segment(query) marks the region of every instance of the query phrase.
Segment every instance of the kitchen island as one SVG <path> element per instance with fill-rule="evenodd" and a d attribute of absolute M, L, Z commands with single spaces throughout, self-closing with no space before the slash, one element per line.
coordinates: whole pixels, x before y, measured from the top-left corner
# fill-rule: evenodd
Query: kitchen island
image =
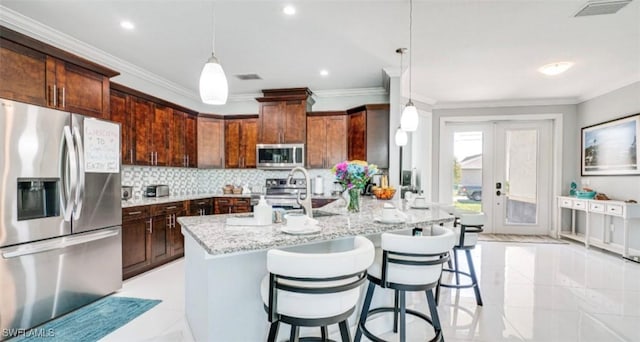
<path fill-rule="evenodd" d="M 354 235 L 368 236 L 376 243 L 380 233 L 394 231 L 406 231 L 416 227 L 427 228 L 435 224 L 453 222 L 452 216 L 436 207 L 425 209 L 410 209 L 404 201 L 382 201 L 363 197 L 360 213 L 347 213 L 344 201 L 339 200 L 320 209 L 315 216 L 321 229 L 318 233 L 306 235 L 290 235 L 282 232 L 282 223 L 265 226 L 226 226 L 226 219 L 237 215 L 215 215 L 178 218 L 185 240 L 185 312 L 194 338 L 198 341 L 265 341 L 268 330 L 267 318 L 260 295 L 260 282 L 266 274 L 266 251 L 272 248 L 311 252 L 334 252 L 349 248 Z M 392 203 L 406 215 L 406 223 L 391 224 L 379 223 L 376 219 L 385 203 Z M 283 327 L 281 331 L 283 337 L 288 329 Z"/>

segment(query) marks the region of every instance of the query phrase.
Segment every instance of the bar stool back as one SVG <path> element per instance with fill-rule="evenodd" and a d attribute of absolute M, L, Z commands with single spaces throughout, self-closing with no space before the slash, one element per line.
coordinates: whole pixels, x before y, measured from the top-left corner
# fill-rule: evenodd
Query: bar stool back
<path fill-rule="evenodd" d="M 471 249 L 475 248 L 478 238 L 478 233 L 482 232 L 486 221 L 486 217 L 484 213 L 475 213 L 471 214 L 456 214 L 456 219 L 454 222 L 454 230 L 456 234 L 456 244 L 453 248 L 453 268 L 446 268 L 442 271 L 453 273 L 455 277 L 455 284 L 445 283 L 441 282 L 440 286 L 443 287 L 461 289 L 462 288 L 473 288 L 475 294 L 477 305 L 483 305 L 479 286 L 471 254 Z M 469 272 L 460 271 L 457 255 L 457 250 L 463 250 L 465 251 Z M 460 284 L 460 275 L 469 277 L 470 283 Z M 436 301 L 439 300 L 440 291 L 439 286 L 436 291 Z"/>
<path fill-rule="evenodd" d="M 354 311 L 359 299 L 360 285 L 364 282 L 367 269 L 374 261 L 375 249 L 371 241 L 363 237 L 356 236 L 353 241 L 353 249 L 344 252 L 330 253 L 301 253 L 278 250 L 270 250 L 267 254 L 267 268 L 269 273 L 263 280 L 261 286 L 261 294 L 271 325 L 267 341 L 276 341 L 280 321 L 291 325 L 290 342 L 299 340 L 299 327 L 321 327 L 323 341 L 327 338 L 327 326 L 338 322 L 343 342 L 350 341 L 350 337 L 347 319 Z"/>
<path fill-rule="evenodd" d="M 367 277 L 369 284 L 354 341 L 360 341 L 363 334 L 372 341 L 384 341 L 371 333 L 365 326 L 368 317 L 381 312 L 394 312 L 394 332 L 398 332 L 398 315 L 400 322 L 400 341 L 406 341 L 406 313 L 424 320 L 433 326 L 436 334 L 432 341 L 442 340 L 442 333 L 432 289 L 436 287 L 441 276 L 442 266 L 449 259 L 449 253 L 455 242 L 455 235 L 450 229 L 439 227 L 432 227 L 431 235 L 419 236 L 412 236 L 384 233 L 381 237 L 381 253 L 377 253 L 375 263 L 369 268 Z M 376 285 L 385 288 L 394 289 L 395 303 L 393 308 L 385 307 L 369 310 Z M 425 291 L 431 317 L 417 311 L 406 309 L 406 291 Z"/>

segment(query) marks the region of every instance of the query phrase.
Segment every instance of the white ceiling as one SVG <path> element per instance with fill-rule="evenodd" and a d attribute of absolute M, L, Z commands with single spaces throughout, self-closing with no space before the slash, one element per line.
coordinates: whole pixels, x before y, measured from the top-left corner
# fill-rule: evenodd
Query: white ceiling
<path fill-rule="evenodd" d="M 510 0 L 496 1 L 431 0 L 414 2 L 413 65 L 413 98 L 427 102 L 434 100 L 438 103 L 528 100 L 556 98 L 586 99 L 640 80 L 640 0 L 635 0 L 616 14 L 576 18 L 572 16 L 585 0 Z M 408 0 L 389 1 L 292 1 L 298 13 L 290 18 L 282 13 L 283 1 L 217 1 L 215 5 L 216 32 L 215 51 L 228 75 L 230 95 L 255 94 L 262 89 L 309 86 L 313 91 L 381 87 L 383 82 L 383 68 L 398 67 L 400 62 L 394 49 L 408 46 Z M 199 72 L 211 52 L 212 28 L 212 2 L 183 0 L 141 1 L 105 1 L 1 0 L 2 5 L 157 75 L 186 90 L 196 97 Z M 574 60 L 575 66 L 562 76 L 549 77 L 536 72 L 541 65 L 562 60 Z M 240 81 L 232 75 L 257 72 L 263 79 L 259 81 Z M 121 19 L 131 20 L 137 26 L 131 33 L 118 26 Z M 320 69 L 329 69 L 329 77 L 320 77 Z"/>

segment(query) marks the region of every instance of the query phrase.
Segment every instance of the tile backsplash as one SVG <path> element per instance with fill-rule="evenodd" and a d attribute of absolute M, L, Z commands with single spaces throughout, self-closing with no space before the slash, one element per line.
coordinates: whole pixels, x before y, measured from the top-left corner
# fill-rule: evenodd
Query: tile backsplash
<path fill-rule="evenodd" d="M 166 167 L 136 166 L 122 165 L 121 181 L 122 185 L 133 186 L 133 197 L 141 197 L 144 186 L 152 184 L 165 184 L 169 186 L 171 195 L 182 195 L 206 193 L 222 193 L 222 187 L 227 184 L 242 186 L 247 185 L 255 191 L 261 191 L 267 178 L 284 178 L 288 176 L 288 171 L 252 169 L 201 169 Z M 329 194 L 333 187 L 334 176 L 330 169 L 309 169 L 309 173 L 312 180 L 318 175 L 323 177 L 324 193 Z M 301 173 L 297 173 L 294 177 L 300 177 Z"/>

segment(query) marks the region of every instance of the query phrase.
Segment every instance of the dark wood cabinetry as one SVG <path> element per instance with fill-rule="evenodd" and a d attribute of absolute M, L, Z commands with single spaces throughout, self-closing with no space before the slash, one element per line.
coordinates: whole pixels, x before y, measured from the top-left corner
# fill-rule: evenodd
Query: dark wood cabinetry
<path fill-rule="evenodd" d="M 364 160 L 385 169 L 389 167 L 389 104 L 376 104 L 374 105 L 365 105 L 348 110 L 348 160 Z"/>
<path fill-rule="evenodd" d="M 110 112 L 111 110 L 110 120 L 121 124 L 121 156 L 123 164 L 133 164 L 133 140 L 131 127 L 133 118 L 130 114 L 129 109 L 131 105 L 129 96 L 126 94 L 115 90 L 111 90 L 110 95 Z"/>
<path fill-rule="evenodd" d="M 214 207 L 213 198 L 207 198 L 203 199 L 189 200 L 189 209 L 188 216 L 197 216 L 212 215 L 214 211 L 213 210 Z"/>
<path fill-rule="evenodd" d="M 306 113 L 310 110 L 313 103 L 311 96 L 311 91 L 307 88 L 294 88 L 290 89 L 281 89 L 263 90 L 264 97 L 255 99 L 259 102 L 259 129 L 258 142 L 264 144 L 291 143 L 305 143 L 306 139 Z"/>
<path fill-rule="evenodd" d="M 347 158 L 347 119 L 346 112 L 314 112 L 307 115 L 307 167 L 312 168 L 330 168 Z"/>
<path fill-rule="evenodd" d="M 171 153 L 172 157 L 171 166 L 188 167 L 197 167 L 197 125 L 196 116 L 178 110 L 174 110 L 173 113 L 171 129 L 172 133 L 170 139 Z"/>
<path fill-rule="evenodd" d="M 171 155 L 170 157 L 171 148 L 170 144 L 172 136 L 171 135 L 171 126 L 173 118 L 173 110 L 169 107 L 153 104 L 154 110 L 153 120 L 151 123 L 151 138 L 148 143 L 150 147 L 152 155 L 152 165 L 159 166 L 167 166 L 171 165 L 170 161 Z"/>
<path fill-rule="evenodd" d="M 214 198 L 214 213 L 217 214 L 245 213 L 248 213 L 252 211 L 251 200 L 250 198 L 239 198 L 223 197 L 218 198 Z"/>
<path fill-rule="evenodd" d="M 104 119 L 109 119 L 109 78 L 119 74 L 114 71 L 103 67 L 1 26 L 0 27 L 0 84 L 0 97 Z"/>
<path fill-rule="evenodd" d="M 225 126 L 223 117 L 216 117 L 202 116 L 202 115 L 197 118 L 197 138 L 198 160 L 198 168 L 224 168 L 225 140 Z"/>
<path fill-rule="evenodd" d="M 133 207 L 129 208 L 123 208 L 122 213 L 122 252 L 123 274 L 123 280 L 143 272 L 147 270 L 151 264 L 151 227 L 152 223 L 149 213 L 148 207 Z"/>
<path fill-rule="evenodd" d="M 241 118 L 225 119 L 225 168 L 256 168 L 256 149 L 258 130 L 258 119 L 253 116 L 244 116 Z"/>

